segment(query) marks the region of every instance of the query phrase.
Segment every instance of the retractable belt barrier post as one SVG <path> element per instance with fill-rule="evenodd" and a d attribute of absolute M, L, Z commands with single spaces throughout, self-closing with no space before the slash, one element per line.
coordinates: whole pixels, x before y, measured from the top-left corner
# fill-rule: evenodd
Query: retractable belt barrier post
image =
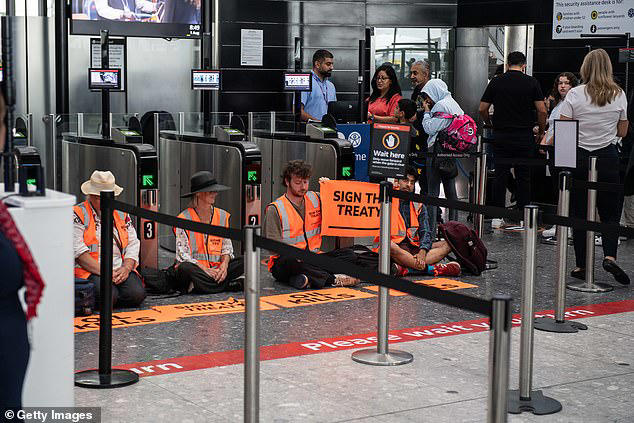
<path fill-rule="evenodd" d="M 352 359 L 357 362 L 365 364 L 381 366 L 388 366 L 405 364 L 409 363 L 413 360 L 413 356 L 409 353 L 396 350 L 388 351 L 389 311 L 389 288 L 380 285 L 379 292 L 378 331 L 377 336 L 377 350 L 372 349 L 368 349 L 356 351 L 352 354 Z M 380 199 L 381 203 L 380 218 L 380 231 L 379 272 L 386 275 L 390 274 L 391 217 L 391 189 L 392 185 L 388 182 L 384 181 L 380 183 Z"/>
<path fill-rule="evenodd" d="M 568 233 L 568 227 L 557 225 L 556 233 L 557 239 L 558 252 L 556 280 L 555 314 L 554 319 L 547 317 L 536 318 L 534 324 L 536 329 L 550 332 L 565 333 L 575 333 L 579 330 L 587 330 L 587 326 L 581 323 L 573 321 L 565 321 L 565 300 L 567 269 Z M 572 179 L 571 171 L 562 171 L 559 175 L 559 195 L 557 213 L 561 217 L 569 217 L 570 191 Z"/>
<path fill-rule="evenodd" d="M 487 423 L 502 423 L 507 421 L 507 400 L 510 360 L 511 318 L 511 297 L 498 295 L 492 298 L 492 309 L 490 323 L 489 368 L 488 391 L 487 418 Z"/>
<path fill-rule="evenodd" d="M 111 364 L 112 340 L 112 292 L 113 228 L 114 224 L 112 202 L 114 195 L 114 191 L 102 191 L 100 204 L 101 222 L 100 280 L 100 301 L 99 346 L 99 368 L 75 373 L 75 385 L 80 387 L 97 389 L 123 387 L 138 382 L 139 378 L 138 374 L 130 370 L 112 369 Z"/>
<path fill-rule="evenodd" d="M 524 208 L 524 214 L 525 230 L 523 236 L 523 246 L 524 254 L 521 311 L 520 359 L 519 390 L 510 391 L 508 401 L 508 412 L 518 414 L 524 411 L 530 411 L 534 414 L 541 415 L 556 413 L 562 409 L 561 404 L 554 399 L 543 395 L 542 391 L 532 391 L 533 354 L 533 319 L 534 311 L 535 281 L 537 228 L 538 206 L 530 205 Z"/>
<path fill-rule="evenodd" d="M 484 154 L 480 154 L 477 158 L 477 167 L 478 173 L 476 187 L 477 187 L 476 202 L 479 206 L 484 206 L 486 201 L 487 164 L 487 156 Z M 484 217 L 484 213 L 477 213 L 474 218 L 474 227 L 476 232 L 479 237 L 483 238 Z M 482 153 L 483 147 L 480 137 L 478 145 L 478 152 Z"/>
<path fill-rule="evenodd" d="M 587 231 L 586 235 L 585 282 L 581 282 L 569 284 L 568 288 L 575 291 L 594 293 L 608 292 L 613 290 L 612 285 L 597 283 L 594 282 L 595 242 L 595 231 Z M 596 208 L 597 190 L 588 187 L 587 208 L 587 220 L 590 222 L 596 222 Z M 593 156 L 589 158 L 588 183 L 597 182 L 598 171 L 597 170 L 597 157 Z"/>
<path fill-rule="evenodd" d="M 260 344 L 259 340 L 260 324 L 260 251 L 254 243 L 254 234 L 260 236 L 260 226 L 244 226 L 245 276 L 244 292 L 246 313 L 245 318 L 244 385 L 244 422 L 249 423 L 259 422 L 259 390 L 260 368 Z"/>

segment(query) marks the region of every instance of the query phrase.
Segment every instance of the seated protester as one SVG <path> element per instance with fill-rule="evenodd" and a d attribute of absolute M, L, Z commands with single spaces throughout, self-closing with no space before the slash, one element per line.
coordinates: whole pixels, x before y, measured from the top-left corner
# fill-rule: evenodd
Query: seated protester
<path fill-rule="evenodd" d="M 75 206 L 74 211 L 73 239 L 75 262 L 74 278 L 89 280 L 95 285 L 96 301 L 100 302 L 100 266 L 101 228 L 100 191 L 113 191 L 116 197 L 124 190 L 115 184 L 115 176 L 109 171 L 97 171 L 92 172 L 91 179 L 81 184 L 81 190 L 87 197 L 86 201 Z M 113 245 L 112 300 L 113 306 L 124 307 L 135 307 L 141 304 L 146 297 L 146 293 L 140 277 L 136 272 L 140 247 L 140 243 L 129 215 L 123 212 L 114 210 Z"/>
<path fill-rule="evenodd" d="M 426 208 L 421 205 L 393 197 L 392 203 L 391 226 L 391 244 L 390 255 L 393 261 L 401 267 L 399 276 L 404 276 L 409 273 L 422 274 L 437 276 L 458 276 L 461 272 L 460 264 L 456 262 L 451 262 L 444 264 L 438 263 L 452 251 L 449 245 L 445 240 L 432 243 L 432 235 Z M 402 191 L 413 192 L 417 176 L 415 169 L 408 167 L 405 179 L 399 179 L 395 188 Z M 379 237 L 374 240 L 374 251 L 379 252 Z"/>
<path fill-rule="evenodd" d="M 179 228 L 175 228 L 176 240 L 176 262 L 174 266 L 174 273 L 173 288 L 181 292 L 191 293 L 210 294 L 226 291 L 242 291 L 244 284 L 244 265 L 242 257 L 234 258 L 232 240 L 200 233 L 195 233 Z M 229 227 L 230 214 L 214 205 L 219 192 L 229 190 L 229 187 L 218 184 L 209 171 L 202 171 L 194 174 L 190 180 L 190 193 L 183 195 L 182 198 L 192 197 L 189 207 L 181 212 L 177 217 L 216 226 Z"/>
<path fill-rule="evenodd" d="M 410 143 L 410 153 L 414 154 L 427 152 L 427 136 L 419 122 L 416 121 L 417 117 L 417 106 L 414 101 L 407 99 L 402 99 L 398 101 L 395 114 L 400 124 L 412 124 L 412 131 Z M 427 180 L 425 170 L 425 157 L 416 158 L 411 157 L 409 161 L 417 172 L 418 176 L 418 182 L 422 192 L 427 192 Z"/>
<path fill-rule="evenodd" d="M 286 193 L 267 206 L 264 221 L 264 237 L 291 245 L 297 248 L 317 253 L 321 251 L 321 201 L 318 193 L 307 190 L 312 169 L 310 165 L 301 160 L 294 160 L 287 163 L 283 170 L 282 181 L 286 188 Z M 307 288 L 318 289 L 328 285 L 341 286 L 350 286 L 359 283 L 358 279 L 341 274 L 334 274 L 329 271 L 299 260 L 282 256 L 274 255 L 269 258 L 268 268 L 276 280 L 290 285 L 298 289 L 303 289 Z M 329 257 L 337 258 L 356 264 L 357 260 L 356 254 L 350 249 L 340 249 L 325 253 Z"/>

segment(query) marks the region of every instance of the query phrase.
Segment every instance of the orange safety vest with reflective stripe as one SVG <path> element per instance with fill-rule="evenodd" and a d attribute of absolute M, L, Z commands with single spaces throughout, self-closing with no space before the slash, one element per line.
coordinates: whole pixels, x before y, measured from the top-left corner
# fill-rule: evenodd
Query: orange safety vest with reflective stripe
<path fill-rule="evenodd" d="M 80 220 L 84 226 L 84 232 L 83 234 L 84 242 L 88 248 L 89 253 L 92 258 L 99 262 L 99 243 L 97 239 L 96 226 L 92 208 L 88 200 L 73 207 L 75 214 Z M 116 210 L 113 212 L 114 222 L 114 227 L 118 232 L 122 253 L 122 260 L 125 259 L 123 252 L 129 243 L 128 234 L 126 226 L 127 214 L 121 211 Z M 76 263 L 74 273 L 76 278 L 86 279 L 92 274 Z"/>
<path fill-rule="evenodd" d="M 401 242 L 406 238 L 413 245 L 420 248 L 420 240 L 418 231 L 419 227 L 419 223 L 418 221 L 420 207 L 418 210 L 414 205 L 414 203 L 410 201 L 410 222 L 407 226 L 400 212 L 400 199 L 396 198 L 392 198 L 391 221 L 391 241 L 397 244 Z M 378 252 L 379 248 L 379 237 L 375 237 L 373 245 L 373 251 Z"/>
<path fill-rule="evenodd" d="M 193 257 L 199 265 L 209 268 L 218 268 L 221 263 L 223 238 L 218 236 L 208 235 L 206 245 L 205 242 L 205 234 L 194 232 L 193 237 L 191 231 L 185 229 Z M 224 210 L 214 207 L 210 224 L 216 226 L 229 227 L 229 222 L 230 214 Z M 179 218 L 191 220 L 197 222 L 201 222 L 199 217 L 194 208 L 188 208 L 178 215 Z"/>
<path fill-rule="evenodd" d="M 317 193 L 313 191 L 308 191 L 304 197 L 305 213 L 303 219 L 285 194 L 281 196 L 267 207 L 273 206 L 277 209 L 280 220 L 282 232 L 282 242 L 300 249 L 308 250 L 319 254 L 321 245 L 321 210 L 320 199 Z M 269 258 L 268 267 L 270 272 L 277 254 Z"/>

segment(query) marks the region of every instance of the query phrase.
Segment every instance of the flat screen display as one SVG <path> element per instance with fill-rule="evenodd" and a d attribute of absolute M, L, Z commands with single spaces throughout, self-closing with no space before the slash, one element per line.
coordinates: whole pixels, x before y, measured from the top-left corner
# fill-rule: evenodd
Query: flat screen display
<path fill-rule="evenodd" d="M 99 35 L 101 30 L 109 30 L 111 34 L 119 36 L 127 36 L 177 38 L 199 38 L 201 30 L 201 6 L 202 0 L 72 0 L 71 33 L 79 35 Z"/>
<path fill-rule="evenodd" d="M 90 68 L 88 77 L 89 79 L 89 90 L 98 90 L 105 89 L 116 90 L 120 89 L 121 81 L 120 74 L 121 76 L 121 69 L 98 69 Z"/>
<path fill-rule="evenodd" d="M 220 90 L 220 71 L 214 70 L 192 70 L 192 76 L 191 74 L 192 81 L 191 85 L 193 90 Z"/>
<path fill-rule="evenodd" d="M 312 91 L 312 82 L 311 73 L 292 73 L 284 72 L 284 90 L 289 91 Z"/>

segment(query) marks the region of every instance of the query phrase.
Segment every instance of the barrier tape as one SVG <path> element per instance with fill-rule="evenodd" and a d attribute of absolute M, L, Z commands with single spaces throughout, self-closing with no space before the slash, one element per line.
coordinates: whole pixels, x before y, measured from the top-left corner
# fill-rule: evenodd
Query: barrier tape
<path fill-rule="evenodd" d="M 508 210 L 503 208 L 491 206 L 482 206 L 469 203 L 452 200 L 441 199 L 433 197 L 396 190 L 391 190 L 391 196 L 401 199 L 426 204 L 457 209 L 486 215 L 488 217 L 496 217 L 509 218 L 516 221 L 523 220 L 523 211 L 519 210 Z M 573 229 L 616 234 L 634 238 L 634 229 L 616 224 L 610 224 L 595 222 L 591 222 L 578 218 L 564 217 L 557 215 L 549 214 L 545 214 L 540 211 L 540 218 L 544 223 L 568 227 L 572 227 Z"/>
<path fill-rule="evenodd" d="M 275 252 L 286 257 L 294 258 L 329 270 L 330 273 L 336 274 L 340 273 L 361 279 L 365 282 L 369 282 L 410 294 L 417 297 L 445 305 L 474 312 L 483 315 L 490 315 L 491 309 L 491 301 L 459 293 L 448 291 L 442 291 L 435 288 L 417 284 L 407 280 L 377 273 L 371 270 L 334 258 L 325 255 L 312 253 L 286 244 L 256 235 L 254 239 L 254 244 L 263 249 Z"/>
<path fill-rule="evenodd" d="M 115 200 L 110 201 L 102 198 L 102 201 L 106 201 L 106 206 L 113 209 L 119 210 L 153 221 L 170 226 L 224 238 L 228 238 L 237 241 L 243 241 L 244 238 L 242 230 L 211 225 L 205 223 L 192 221 L 187 219 L 183 219 L 137 207 Z"/>
<path fill-rule="evenodd" d="M 283 243 L 258 236 L 254 236 L 255 245 L 267 250 L 290 257 L 298 259 L 329 270 L 332 273 L 340 273 L 359 278 L 365 281 L 374 283 L 438 303 L 470 311 L 484 315 L 490 315 L 491 307 L 491 301 L 452 292 L 442 291 L 435 288 L 418 285 L 406 280 L 377 273 L 341 260 L 301 250 Z M 118 210 L 163 224 L 193 231 L 242 241 L 244 231 L 215 226 L 179 218 L 140 208 L 115 200 L 102 199 L 106 207 Z"/>
<path fill-rule="evenodd" d="M 437 157 L 444 158 L 455 158 L 459 159 L 464 158 L 476 158 L 485 154 L 481 152 L 475 152 L 471 153 L 465 152 L 466 153 L 448 152 L 435 153 L 433 152 L 416 152 L 414 153 L 410 153 L 409 156 L 410 158 L 421 159 Z"/>
<path fill-rule="evenodd" d="M 573 180 L 573 187 L 576 188 L 586 190 L 590 189 L 598 191 L 618 193 L 619 194 L 624 194 L 624 188 L 623 184 L 608 183 L 602 182 L 592 182 L 580 180 Z"/>
<path fill-rule="evenodd" d="M 479 214 L 484 214 L 491 217 L 502 218 L 506 218 L 519 221 L 523 219 L 523 212 L 519 210 L 510 210 L 505 208 L 493 206 L 483 206 L 461 201 L 444 199 L 425 195 L 412 193 L 398 190 L 391 190 L 391 196 L 401 199 L 424 204 L 461 210 Z"/>

